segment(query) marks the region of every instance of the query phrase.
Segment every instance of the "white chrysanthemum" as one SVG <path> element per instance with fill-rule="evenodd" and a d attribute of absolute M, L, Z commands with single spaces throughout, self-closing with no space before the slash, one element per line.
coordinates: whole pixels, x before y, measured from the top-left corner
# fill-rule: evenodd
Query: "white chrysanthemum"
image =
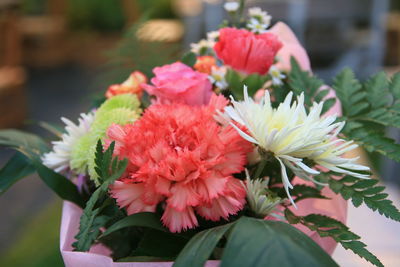
<path fill-rule="evenodd" d="M 303 93 L 292 105 L 293 92 L 289 93 L 284 101 L 276 109 L 272 107 L 268 90 L 260 103 L 255 103 L 253 99 L 249 97 L 245 86 L 244 93 L 244 101 L 238 102 L 232 98 L 233 105 L 225 108 L 226 114 L 234 121 L 247 127 L 248 134 L 241 130 L 233 123 L 231 124 L 243 138 L 259 146 L 260 150 L 267 155 L 276 158 L 280 164 L 283 184 L 287 194 L 293 203 L 288 190 L 293 188 L 289 180 L 286 170 L 287 166 L 297 175 L 303 178 L 311 179 L 309 175 L 316 175 L 320 172 L 311 168 L 304 163 L 304 159 L 312 160 L 317 164 L 335 172 L 352 175 L 359 178 L 368 178 L 367 175 L 357 173 L 356 171 L 366 171 L 370 168 L 354 163 L 358 158 L 349 159 L 342 157 L 345 152 L 356 147 L 356 145 L 336 138 L 338 134 L 344 126 L 344 122 L 335 123 L 336 116 L 321 117 L 323 102 L 314 104 L 307 115 L 304 105 L 304 97 Z"/>
<path fill-rule="evenodd" d="M 209 77 L 210 82 L 222 90 L 226 89 L 228 86 L 228 84 L 225 78 L 227 71 L 226 67 L 217 67 L 213 66 L 212 69 L 211 75 Z"/>
<path fill-rule="evenodd" d="M 267 29 L 269 25 L 265 24 L 264 24 L 256 19 L 252 18 L 248 24 L 247 23 L 247 28 L 253 32 L 253 33 L 260 34 L 267 32 Z"/>
<path fill-rule="evenodd" d="M 248 10 L 248 15 L 249 13 L 250 18 L 255 19 L 261 23 L 261 24 L 265 24 L 267 29 L 270 26 L 272 18 L 267 12 L 258 7 L 253 7 Z"/>
<path fill-rule="evenodd" d="M 269 73 L 272 79 L 272 84 L 275 85 L 281 85 L 283 84 L 282 80 L 286 78 L 286 74 L 285 76 L 276 66 L 271 66 Z"/>
<path fill-rule="evenodd" d="M 70 167 L 71 153 L 73 145 L 83 136 L 88 133 L 91 126 L 94 120 L 94 113 L 83 114 L 82 112 L 78 125 L 69 120 L 70 119 L 62 118 L 61 119 L 66 125 L 65 129 L 65 133 L 61 135 L 61 140 L 52 142 L 53 146 L 53 151 L 50 152 L 43 155 L 42 160 L 44 165 L 58 172 L 64 171 Z"/>
<path fill-rule="evenodd" d="M 212 51 L 213 51 L 214 42 L 205 39 L 201 39 L 198 43 L 193 43 L 189 46 L 191 47 L 191 52 L 192 52 L 198 55 L 203 55 L 211 52 Z"/>
<path fill-rule="evenodd" d="M 236 12 L 238 10 L 240 6 L 238 2 L 228 2 L 224 4 L 224 9 L 228 12 Z"/>
<path fill-rule="evenodd" d="M 268 179 L 259 179 L 251 180 L 248 172 L 246 168 L 246 181 L 245 186 L 247 202 L 250 208 L 255 214 L 257 216 L 261 218 L 265 218 L 266 216 L 271 214 L 276 208 L 280 204 L 284 202 L 281 198 L 268 195 L 268 183 L 269 183 Z"/>

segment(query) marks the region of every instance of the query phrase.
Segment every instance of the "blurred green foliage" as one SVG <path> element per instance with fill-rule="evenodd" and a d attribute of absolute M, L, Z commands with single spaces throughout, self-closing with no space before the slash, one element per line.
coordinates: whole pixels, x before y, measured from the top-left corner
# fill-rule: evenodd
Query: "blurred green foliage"
<path fill-rule="evenodd" d="M 148 20 L 147 15 L 138 22 L 131 26 L 124 34 L 122 39 L 115 48 L 106 52 L 106 56 L 109 58 L 108 63 L 103 66 L 101 70 L 101 74 L 96 82 L 96 88 L 98 86 L 102 88 L 102 94 L 104 94 L 104 90 L 109 85 L 122 82 L 134 71 L 141 71 L 150 79 L 153 75 L 152 71 L 154 67 L 172 63 L 181 58 L 181 46 L 175 43 L 153 42 L 145 42 L 141 41 L 137 38 L 136 33 L 140 26 Z"/>
<path fill-rule="evenodd" d="M 38 267 L 49 266 L 53 267 L 64 266 L 59 249 L 59 233 L 61 218 L 61 201 L 57 201 L 49 206 L 44 208 L 43 211 L 37 214 L 33 218 L 27 217 L 25 224 L 21 229 L 23 229 L 15 239 L 14 243 L 6 253 L 0 256 L 0 266 L 14 267 L 18 267 L 22 266 L 27 267 Z"/>
<path fill-rule="evenodd" d="M 77 30 L 92 30 L 104 32 L 111 31 L 119 31 L 125 26 L 126 20 L 126 15 L 129 11 L 124 10 L 123 1 L 121 0 L 63 0 L 67 2 L 67 20 L 72 29 Z M 149 18 L 174 18 L 175 16 L 172 7 L 171 0 L 127 0 L 135 2 L 139 10 L 139 15 L 143 13 L 149 14 Z M 47 13 L 47 2 L 52 0 L 22 0 L 22 10 L 25 15 L 42 15 Z"/>
<path fill-rule="evenodd" d="M 25 0 L 21 1 L 22 6 L 22 10 L 24 14 L 31 15 L 39 15 L 45 13 L 46 7 L 46 0 Z"/>
<path fill-rule="evenodd" d="M 117 0 L 69 0 L 68 15 L 68 20 L 70 25 L 73 29 L 86 30 L 112 31 L 121 29 L 125 22 L 123 9 L 121 5 L 121 1 Z"/>

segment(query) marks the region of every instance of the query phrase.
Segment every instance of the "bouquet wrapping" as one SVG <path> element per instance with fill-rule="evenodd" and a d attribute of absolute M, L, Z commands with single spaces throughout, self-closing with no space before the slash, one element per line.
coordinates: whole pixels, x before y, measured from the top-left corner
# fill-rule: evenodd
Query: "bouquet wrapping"
<path fill-rule="evenodd" d="M 81 114 L 77 124 L 63 117 L 64 129 L 47 124 L 42 124 L 59 138 L 51 146 L 38 136 L 16 130 L 0 131 L 0 143 L 18 151 L 0 172 L 0 194 L 17 181 L 34 172 L 64 200 L 60 237 L 60 249 L 66 266 L 308 266 L 338 266 L 331 256 L 338 244 L 377 266 L 383 266 L 379 259 L 368 250 L 360 237 L 346 226 L 347 204 L 358 207 L 362 204 L 392 220 L 400 221 L 400 213 L 366 165 L 362 165 L 357 146 L 400 162 L 400 145 L 383 134 L 386 126 L 400 127 L 400 74 L 389 77 L 381 72 L 362 84 L 350 69 L 345 69 L 334 78 L 331 86 L 312 74 L 307 53 L 288 26 L 280 22 L 270 28 L 271 16 L 259 8 L 250 8 L 245 15 L 244 1 L 226 3 L 225 8 L 231 16 L 218 31 L 208 33 L 206 38 L 191 46 L 191 52 L 184 55 L 180 61 L 153 68 L 153 76 L 147 76 L 137 69 L 122 83 L 109 86 L 104 98 L 90 112 Z"/>
<path fill-rule="evenodd" d="M 93 246 L 89 252 L 79 252 L 73 251 L 72 243 L 74 242 L 74 238 L 78 231 L 79 225 L 79 219 L 83 210 L 73 204 L 68 202 L 64 202 L 62 220 L 60 234 L 60 248 L 66 266 L 127 266 L 131 267 L 140 266 L 172 266 L 173 262 L 129 262 L 131 263 L 114 262 L 110 256 L 110 250 L 100 244 Z M 347 212 L 347 201 L 332 192 L 328 188 L 324 188 L 324 194 L 331 200 L 315 199 L 304 200 L 302 206 L 297 210 L 297 214 L 304 215 L 315 213 L 323 214 L 327 216 L 331 216 L 344 223 L 346 222 Z M 271 28 L 271 32 L 273 32 L 279 37 L 283 44 L 281 51 L 278 54 L 281 58 L 282 69 L 290 69 L 290 60 L 291 56 L 295 57 L 303 68 L 309 70 L 310 66 L 309 59 L 305 51 L 290 28 L 282 22 L 279 22 Z M 322 238 L 316 233 L 303 226 L 298 227 L 309 236 L 323 248 L 327 253 L 332 254 L 337 244 L 332 238 Z M 337 103 L 327 114 L 341 113 L 340 107 Z M 218 266 L 218 261 L 208 261 L 206 265 L 208 267 Z M 302 179 L 296 179 L 293 184 L 305 183 Z"/>

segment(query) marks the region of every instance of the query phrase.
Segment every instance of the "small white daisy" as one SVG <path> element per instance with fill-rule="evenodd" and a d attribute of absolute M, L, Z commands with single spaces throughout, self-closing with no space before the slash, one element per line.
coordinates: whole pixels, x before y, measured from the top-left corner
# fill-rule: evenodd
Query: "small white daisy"
<path fill-rule="evenodd" d="M 88 133 L 92 124 L 94 120 L 94 113 L 90 112 L 92 113 L 84 114 L 82 113 L 78 124 L 74 123 L 68 119 L 64 118 L 61 118 L 65 125 L 65 133 L 61 136 L 61 140 L 52 142 L 53 146 L 53 151 L 50 152 L 43 155 L 42 160 L 44 165 L 56 171 L 57 172 L 61 172 L 68 169 L 70 167 L 71 153 L 73 145 L 83 136 Z"/>
<path fill-rule="evenodd" d="M 219 31 L 210 31 L 212 32 L 208 32 L 207 35 L 207 40 L 211 43 L 215 44 L 218 40 L 220 33 L 219 35 Z"/>
<path fill-rule="evenodd" d="M 238 2 L 226 2 L 224 5 L 224 9 L 228 12 L 232 13 L 236 12 L 239 8 L 240 6 Z"/>
<path fill-rule="evenodd" d="M 247 95 L 247 87 L 244 87 L 244 101 L 237 102 L 232 98 L 232 106 L 225 107 L 225 112 L 232 120 L 247 127 L 248 133 L 243 131 L 233 123 L 231 124 L 243 138 L 257 145 L 265 156 L 273 157 L 280 163 L 282 180 L 286 192 L 293 205 L 294 203 L 288 191 L 293 188 L 289 180 L 286 169 L 287 166 L 298 176 L 305 179 L 311 179 L 310 176 L 320 174 L 318 170 L 311 168 L 304 163 L 304 159 L 312 160 L 318 165 L 339 173 L 348 174 L 360 178 L 368 178 L 368 175 L 357 173 L 357 171 L 369 171 L 368 167 L 354 163 L 358 158 L 344 158 L 343 154 L 349 150 L 353 149 L 357 146 L 336 137 L 344 126 L 344 122 L 336 122 L 336 116 L 321 117 L 323 103 L 314 103 L 307 115 L 304 104 L 304 97 L 302 93 L 292 105 L 293 92 L 289 93 L 283 102 L 276 108 L 272 108 L 269 92 L 265 92 L 264 98 L 259 104 Z"/>
<path fill-rule="evenodd" d="M 213 66 L 212 69 L 211 75 L 209 77 L 210 82 L 222 90 L 226 89 L 228 86 L 228 84 L 225 78 L 227 71 L 226 67 L 217 67 Z"/>
<path fill-rule="evenodd" d="M 253 32 L 253 33 L 260 34 L 267 32 L 268 25 L 266 24 L 264 24 L 257 20 L 258 19 L 251 18 L 249 23 L 247 24 L 247 28 Z"/>
<path fill-rule="evenodd" d="M 272 79 L 272 84 L 275 85 L 281 85 L 283 84 L 282 80 L 286 78 L 286 74 L 285 76 L 276 66 L 271 66 L 269 73 Z"/>
<path fill-rule="evenodd" d="M 258 21 L 262 24 L 266 25 L 267 29 L 270 26 L 272 18 L 267 12 L 258 7 L 253 7 L 248 10 L 248 15 L 249 13 L 250 18 L 256 19 Z"/>
<path fill-rule="evenodd" d="M 197 55 L 204 55 L 213 51 L 214 42 L 205 39 L 201 39 L 198 43 L 193 43 L 190 45 L 191 49 L 191 52 L 195 53 Z"/>

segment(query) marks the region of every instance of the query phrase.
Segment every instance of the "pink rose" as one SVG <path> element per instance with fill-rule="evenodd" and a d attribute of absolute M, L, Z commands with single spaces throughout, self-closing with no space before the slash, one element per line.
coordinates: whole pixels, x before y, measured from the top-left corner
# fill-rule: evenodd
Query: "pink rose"
<path fill-rule="evenodd" d="M 184 103 L 190 105 L 203 105 L 208 104 L 212 93 L 212 86 L 207 76 L 209 75 L 195 71 L 186 65 L 180 62 L 177 62 L 172 64 L 154 68 L 153 72 L 156 76 L 150 80 L 153 85 L 142 84 L 142 87 L 151 95 L 156 97 L 155 103 L 163 104 L 178 103 Z"/>
<path fill-rule="evenodd" d="M 219 41 L 215 44 L 214 49 L 218 57 L 227 65 L 238 71 L 248 74 L 257 73 L 262 75 L 267 73 L 274 61 L 275 56 L 282 46 L 282 43 L 280 42 L 275 34 L 269 32 L 261 34 L 255 34 L 247 30 L 232 28 L 224 28 L 220 30 Z"/>

